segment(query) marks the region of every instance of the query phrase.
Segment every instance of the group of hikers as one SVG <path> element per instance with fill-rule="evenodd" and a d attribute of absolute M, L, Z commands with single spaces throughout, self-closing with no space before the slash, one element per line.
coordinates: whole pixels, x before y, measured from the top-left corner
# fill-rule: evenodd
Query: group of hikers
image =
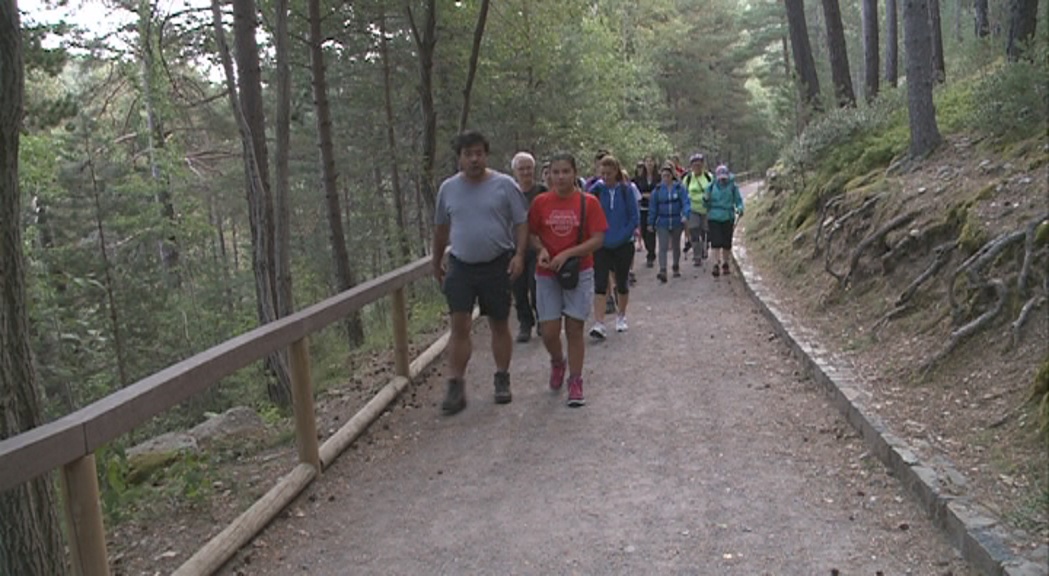
<path fill-rule="evenodd" d="M 694 267 L 703 267 L 706 259 L 713 258 L 712 273 L 715 277 L 730 274 L 729 259 L 735 223 L 744 211 L 743 199 L 732 175 L 724 164 L 709 172 L 703 154 L 692 155 L 687 170 L 673 157 L 659 167 L 652 155 L 637 163 L 632 178 L 613 155 L 603 149 L 595 155 L 592 175 L 582 178 L 574 155 L 557 152 L 542 164 L 540 180 L 536 181 L 536 159 L 526 151 L 517 153 L 510 164 L 513 177 L 488 168 L 489 142 L 480 132 L 461 132 L 453 143 L 460 171 L 442 183 L 437 196 L 433 245 L 433 272 L 448 302 L 451 330 L 447 353 L 447 389 L 440 409 L 450 416 L 466 408 L 465 373 L 472 352 L 471 331 L 474 306 L 488 319 L 495 365 L 494 398 L 499 405 L 511 402 L 509 367 L 514 346 L 509 321 L 511 307 L 515 307 L 519 324 L 518 342 L 529 342 L 533 328 L 542 341 L 551 359 L 549 386 L 556 394 L 564 387 L 567 375 L 568 407 L 583 407 L 583 370 L 585 347 L 585 324 L 592 312 L 594 321 L 588 334 L 597 341 L 607 338 L 606 316 L 614 312 L 616 332 L 628 331 L 627 313 L 635 252 L 645 250 L 647 268 L 658 266 L 657 280 L 667 283 L 668 256 L 672 254 L 671 275 L 680 278 L 680 257 L 691 250 Z M 564 332 L 568 351 L 561 343 Z"/>

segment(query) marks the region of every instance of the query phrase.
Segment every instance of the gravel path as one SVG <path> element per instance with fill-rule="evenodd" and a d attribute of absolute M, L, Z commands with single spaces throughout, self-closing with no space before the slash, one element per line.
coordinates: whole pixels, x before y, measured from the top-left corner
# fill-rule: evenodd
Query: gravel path
<path fill-rule="evenodd" d="M 516 347 L 512 369 L 514 401 L 498 407 L 491 400 L 492 361 L 484 325 L 476 330 L 474 355 L 468 374 L 468 409 L 446 419 L 437 411 L 444 385 L 434 376 L 391 412 L 225 570 L 229 574 L 588 574 L 965 575 L 971 572 L 875 459 L 865 453 L 861 440 L 825 402 L 746 295 L 738 275 L 717 279 L 688 265 L 685 277 L 661 286 L 639 256 L 639 284 L 634 288 L 629 331 L 587 348 L 586 408 L 571 409 L 546 389 L 548 360 L 539 340 Z"/>

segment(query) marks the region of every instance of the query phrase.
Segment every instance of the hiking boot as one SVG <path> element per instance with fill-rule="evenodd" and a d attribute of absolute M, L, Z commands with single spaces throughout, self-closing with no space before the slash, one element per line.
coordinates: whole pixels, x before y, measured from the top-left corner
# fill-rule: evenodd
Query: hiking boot
<path fill-rule="evenodd" d="M 516 338 L 516 342 L 521 343 L 526 343 L 530 341 L 531 337 L 532 325 L 522 324 L 519 329 L 519 332 Z"/>
<path fill-rule="evenodd" d="M 454 378 L 447 381 L 446 395 L 441 405 L 442 412 L 446 415 L 454 415 L 461 411 L 466 407 L 465 388 L 465 382 L 461 379 Z"/>
<path fill-rule="evenodd" d="M 654 260 L 646 260 L 646 267 L 649 268 L 653 268 L 654 266 Z"/>
<path fill-rule="evenodd" d="M 628 325 L 625 316 L 621 315 L 617 317 L 615 326 L 616 332 L 622 333 L 628 331 Z"/>
<path fill-rule="evenodd" d="M 494 399 L 496 404 L 509 404 L 512 400 L 512 395 L 510 389 L 510 376 L 508 372 L 496 372 L 494 376 L 494 389 L 495 387 Z"/>
<path fill-rule="evenodd" d="M 673 278 L 680 278 L 681 276 L 680 270 L 675 268 L 672 273 Z"/>
<path fill-rule="evenodd" d="M 720 276 L 720 267 L 716 262 L 712 268 L 712 274 L 715 278 Z"/>
<path fill-rule="evenodd" d="M 657 279 L 662 283 L 666 283 L 667 281 L 667 275 L 665 269 L 664 271 L 660 271 L 657 275 Z"/>
<path fill-rule="evenodd" d="M 598 340 L 603 340 L 606 338 L 607 334 L 606 328 L 602 322 L 595 322 L 589 332 L 590 336 Z"/>
<path fill-rule="evenodd" d="M 727 276 L 730 275 L 730 267 L 728 262 L 723 262 L 721 266 L 721 270 L 722 274 Z"/>
<path fill-rule="evenodd" d="M 688 253 L 691 249 L 692 245 L 691 241 L 686 241 L 683 250 L 684 253 Z"/>
<path fill-rule="evenodd" d="M 566 362 L 563 360 L 559 362 L 551 361 L 551 373 L 550 375 L 549 386 L 552 391 L 557 392 L 560 390 L 564 383 L 566 368 Z"/>
<path fill-rule="evenodd" d="M 581 376 L 574 376 L 569 379 L 568 386 L 568 396 L 567 405 L 570 407 L 581 407 L 585 405 L 585 401 L 583 395 L 583 384 Z"/>

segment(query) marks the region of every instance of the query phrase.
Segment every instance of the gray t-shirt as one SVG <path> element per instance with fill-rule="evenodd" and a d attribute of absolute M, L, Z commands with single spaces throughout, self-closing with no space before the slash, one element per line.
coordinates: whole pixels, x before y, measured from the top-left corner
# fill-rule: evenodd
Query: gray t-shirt
<path fill-rule="evenodd" d="M 473 264 L 493 261 L 500 256 L 515 249 L 514 226 L 527 222 L 527 200 L 514 180 L 505 174 L 490 170 L 486 179 L 479 183 L 470 183 L 460 173 L 446 180 L 441 184 L 438 194 L 434 221 L 436 225 L 450 225 L 451 254 L 460 261 Z"/>

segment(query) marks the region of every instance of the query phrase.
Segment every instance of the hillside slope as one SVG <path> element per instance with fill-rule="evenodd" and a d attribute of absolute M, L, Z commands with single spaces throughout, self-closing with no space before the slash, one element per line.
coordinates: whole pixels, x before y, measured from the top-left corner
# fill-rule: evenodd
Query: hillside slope
<path fill-rule="evenodd" d="M 745 231 L 748 250 L 766 278 L 792 310 L 820 332 L 826 344 L 847 356 L 864 378 L 880 416 L 913 446 L 921 459 L 940 469 L 953 483 L 944 489 L 982 501 L 1017 534 L 1017 547 L 1036 548 L 1049 540 L 1049 460 L 1046 435 L 1049 322 L 1049 140 L 1043 130 L 1023 139 L 995 137 L 968 130 L 955 130 L 933 156 L 920 162 L 904 160 L 899 147 L 907 133 L 897 120 L 854 135 L 854 150 L 833 146 L 808 166 L 777 167 L 763 193 L 749 202 Z"/>

